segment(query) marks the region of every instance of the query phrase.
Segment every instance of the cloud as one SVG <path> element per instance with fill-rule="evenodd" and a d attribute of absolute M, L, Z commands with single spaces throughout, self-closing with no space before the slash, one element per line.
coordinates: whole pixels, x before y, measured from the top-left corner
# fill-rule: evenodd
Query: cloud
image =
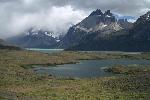
<path fill-rule="evenodd" d="M 134 23 L 134 21 L 135 23 L 137 19 L 128 19 L 128 22 Z"/>
<path fill-rule="evenodd" d="M 53 5 L 62 6 L 66 5 L 70 5 L 77 9 L 91 10 L 99 8 L 104 11 L 109 9 L 115 12 L 117 12 L 124 15 L 137 16 L 138 18 L 139 14 L 143 14 L 144 13 L 148 10 L 150 10 L 150 5 L 149 7 L 150 0 L 51 0 L 51 2 Z M 143 10 L 146 9 L 146 11 Z"/>
<path fill-rule="evenodd" d="M 52 31 L 57 35 L 60 33 L 66 33 L 69 27 L 73 24 L 75 24 L 82 20 L 82 19 L 86 17 L 86 16 L 85 12 L 79 9 L 77 10 L 73 9 L 70 5 L 60 6 L 50 6 L 45 8 L 37 8 L 37 5 L 36 4 L 32 5 L 34 8 L 30 10 L 30 4 L 31 2 L 31 5 L 34 0 L 32 2 L 27 0 L 25 1 L 28 5 L 29 7 L 25 8 L 19 9 L 21 7 L 17 6 L 18 7 L 10 7 L 10 4 L 8 3 L 4 6 L 2 11 L 0 11 L 1 15 L 0 16 L 2 19 L 0 19 L 0 36 L 5 38 L 9 37 L 22 33 L 26 30 L 32 27 L 36 28 L 40 28 Z M 16 3 L 20 3 L 21 2 L 16 2 L 15 4 L 13 1 L 14 5 L 16 5 Z M 23 2 L 23 5 L 19 5 L 21 6 L 25 5 Z M 38 10 L 35 10 L 36 7 Z M 11 8 L 11 10 L 8 9 Z M 5 8 L 5 12 L 4 10 Z"/>
<path fill-rule="evenodd" d="M 133 16 L 136 18 L 140 16 L 150 10 L 150 0 L 0 0 L 0 37 L 4 38 L 12 36 L 18 34 L 22 33 L 25 30 L 31 27 L 44 28 L 53 31 L 57 34 L 61 32 L 65 33 L 70 26 L 70 25 L 75 24 L 79 22 L 84 18 L 92 11 L 98 8 L 104 11 L 109 9 L 113 12 L 120 15 L 125 16 Z M 136 21 L 134 20 L 131 17 L 130 21 Z"/>

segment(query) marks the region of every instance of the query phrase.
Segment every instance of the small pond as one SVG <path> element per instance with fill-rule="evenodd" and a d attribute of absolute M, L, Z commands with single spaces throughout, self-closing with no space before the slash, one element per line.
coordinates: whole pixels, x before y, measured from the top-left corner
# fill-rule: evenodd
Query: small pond
<path fill-rule="evenodd" d="M 34 66 L 33 70 L 37 72 L 37 73 L 41 73 L 46 74 L 44 73 L 58 77 L 65 77 L 82 78 L 88 78 L 99 77 L 110 76 L 114 75 L 112 73 L 108 73 L 103 70 L 103 68 L 108 67 L 110 67 L 116 65 L 134 65 L 132 64 L 141 65 L 150 65 L 150 60 L 137 60 L 121 59 L 117 59 L 113 60 L 84 60 L 79 62 L 81 63 L 75 64 L 68 64 L 53 66 L 48 67 L 38 66 Z"/>

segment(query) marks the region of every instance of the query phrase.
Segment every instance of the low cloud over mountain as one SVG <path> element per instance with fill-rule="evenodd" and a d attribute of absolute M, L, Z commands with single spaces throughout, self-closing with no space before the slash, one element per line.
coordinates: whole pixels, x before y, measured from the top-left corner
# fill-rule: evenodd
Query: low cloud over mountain
<path fill-rule="evenodd" d="M 134 0 L 104 0 L 106 1 L 98 0 L 48 0 L 0 0 L 0 37 L 4 38 L 12 36 L 21 33 L 26 30 L 32 27 L 41 28 L 45 28 L 58 34 L 61 33 L 65 33 L 69 28 L 72 24 L 75 24 L 79 22 L 87 16 L 94 9 L 100 8 L 103 11 L 110 9 L 115 13 L 119 14 L 121 16 L 133 16 L 138 17 L 143 14 L 150 10 L 150 5 L 149 7 L 150 0 L 138 0 L 140 1 Z M 129 20 L 134 21 L 134 18 Z"/>

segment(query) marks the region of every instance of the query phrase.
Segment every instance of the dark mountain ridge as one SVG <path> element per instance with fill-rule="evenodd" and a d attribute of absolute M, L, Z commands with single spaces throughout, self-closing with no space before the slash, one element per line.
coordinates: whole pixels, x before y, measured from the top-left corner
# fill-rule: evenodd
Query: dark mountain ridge
<path fill-rule="evenodd" d="M 104 37 L 100 36 L 101 32 L 93 32 L 93 33 L 88 35 L 81 39 L 77 45 L 69 47 L 67 50 L 94 50 L 111 51 L 150 51 L 150 12 L 147 13 L 139 18 L 133 25 L 132 27 L 128 28 L 124 29 L 126 28 L 117 31 L 111 32 Z"/>
<path fill-rule="evenodd" d="M 57 47 L 62 48 L 66 48 L 74 46 L 80 43 L 80 41 L 84 40 L 85 37 L 89 36 L 94 33 L 99 33 L 98 36 L 99 37 L 106 37 L 112 33 L 123 29 L 128 29 L 132 27 L 132 23 L 130 23 L 126 20 L 125 19 L 119 20 L 116 19 L 114 14 L 109 10 L 107 10 L 107 11 L 103 13 L 100 9 L 96 9 L 98 10 L 92 12 L 89 16 L 76 25 L 72 26 L 69 30 L 64 38 L 59 42 L 59 46 Z M 120 34 L 119 32 L 118 34 Z"/>

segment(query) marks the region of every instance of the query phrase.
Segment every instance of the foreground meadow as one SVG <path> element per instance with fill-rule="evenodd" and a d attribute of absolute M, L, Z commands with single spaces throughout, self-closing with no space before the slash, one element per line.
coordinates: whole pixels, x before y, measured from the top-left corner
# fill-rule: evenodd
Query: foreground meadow
<path fill-rule="evenodd" d="M 63 78 L 58 78 L 48 75 L 41 75 L 36 73 L 31 70 L 31 65 L 41 65 L 45 66 L 70 63 L 76 63 L 80 60 L 97 59 L 119 59 L 123 58 L 134 59 L 150 59 L 150 53 L 134 54 L 135 55 L 129 54 L 113 54 L 97 53 L 69 52 L 65 52 L 50 54 L 44 54 L 39 52 L 27 51 L 21 50 L 23 51 L 7 50 L 0 50 L 0 100 L 118 100 L 148 100 L 150 97 L 150 70 L 148 67 L 140 66 L 131 66 L 124 68 L 121 66 L 114 67 L 111 69 L 106 69 L 106 71 L 111 72 L 118 74 L 122 74 L 121 76 L 107 77 L 102 78 L 84 79 Z"/>

